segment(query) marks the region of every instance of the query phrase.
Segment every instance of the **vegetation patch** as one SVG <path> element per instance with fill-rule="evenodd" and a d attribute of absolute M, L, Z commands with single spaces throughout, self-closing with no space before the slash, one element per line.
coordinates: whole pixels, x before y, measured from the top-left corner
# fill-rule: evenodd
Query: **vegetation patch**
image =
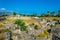
<path fill-rule="evenodd" d="M 25 31 L 27 27 L 24 22 L 20 19 L 16 19 L 14 23 L 15 24 L 17 24 L 22 31 Z"/>

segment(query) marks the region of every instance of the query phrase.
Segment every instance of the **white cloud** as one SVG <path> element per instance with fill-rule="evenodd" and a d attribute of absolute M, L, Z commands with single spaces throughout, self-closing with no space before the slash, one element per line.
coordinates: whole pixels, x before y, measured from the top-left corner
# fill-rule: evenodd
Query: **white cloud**
<path fill-rule="evenodd" d="M 7 10 L 4 8 L 0 8 L 0 10 Z"/>

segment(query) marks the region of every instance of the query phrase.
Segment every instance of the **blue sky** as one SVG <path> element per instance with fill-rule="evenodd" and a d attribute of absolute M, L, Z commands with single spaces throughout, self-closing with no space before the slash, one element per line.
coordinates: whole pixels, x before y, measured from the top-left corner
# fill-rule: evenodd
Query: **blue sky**
<path fill-rule="evenodd" d="M 60 10 L 60 0 L 0 0 L 0 9 L 8 10 L 12 11 L 16 11 L 20 13 L 32 14 L 33 13 L 38 13 L 38 15 L 42 13 L 46 13 L 48 11 L 55 11 L 57 13 L 58 10 Z"/>

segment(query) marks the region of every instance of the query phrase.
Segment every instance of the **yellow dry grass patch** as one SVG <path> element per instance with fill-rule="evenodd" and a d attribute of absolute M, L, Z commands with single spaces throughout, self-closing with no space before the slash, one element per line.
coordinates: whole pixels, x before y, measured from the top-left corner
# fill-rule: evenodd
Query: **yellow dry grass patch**
<path fill-rule="evenodd" d="M 4 24 L 2 23 L 0 23 L 0 28 L 4 26 Z"/>
<path fill-rule="evenodd" d="M 60 28 L 60 24 L 59 26 L 56 26 L 56 28 Z"/>
<path fill-rule="evenodd" d="M 30 17 L 20 17 L 20 19 L 25 20 L 30 20 L 32 18 Z"/>
<path fill-rule="evenodd" d="M 29 19 L 31 20 L 23 20 L 26 24 L 30 24 L 34 23 L 34 24 L 38 25 L 39 29 L 41 27 L 41 23 L 40 25 L 37 20 Z"/>
<path fill-rule="evenodd" d="M 4 33 L 0 33 L 0 40 L 2 40 L 4 36 Z"/>
<path fill-rule="evenodd" d="M 38 37 L 44 37 L 50 34 L 46 31 L 48 30 L 44 30 L 44 32 L 39 34 Z"/>
<path fill-rule="evenodd" d="M 41 27 L 41 23 L 40 25 L 37 20 L 32 19 L 32 17 L 19 17 L 19 19 L 23 20 L 23 22 L 25 22 L 27 24 L 32 24 L 33 23 L 39 26 L 40 27 Z M 17 18 L 18 20 L 18 17 L 11 17 L 7 18 L 8 23 L 9 22 L 14 22 Z"/>
<path fill-rule="evenodd" d="M 60 19 L 57 17 L 40 17 L 40 18 L 52 20 L 55 19 Z"/>

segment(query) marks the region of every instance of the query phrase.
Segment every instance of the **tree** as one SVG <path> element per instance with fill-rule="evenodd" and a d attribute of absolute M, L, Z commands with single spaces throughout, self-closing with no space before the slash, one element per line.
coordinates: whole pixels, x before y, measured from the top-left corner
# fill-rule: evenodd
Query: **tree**
<path fill-rule="evenodd" d="M 46 15 L 50 16 L 50 11 L 47 11 L 48 14 Z"/>
<path fill-rule="evenodd" d="M 16 14 L 16 12 L 13 12 L 14 17 Z"/>
<path fill-rule="evenodd" d="M 58 17 L 58 14 L 56 14 L 55 17 Z"/>
<path fill-rule="evenodd" d="M 42 12 L 41 17 L 47 17 L 48 15 L 44 13 L 43 14 Z"/>
<path fill-rule="evenodd" d="M 33 17 L 37 16 L 37 13 L 34 13 L 30 16 L 35 16 Z"/>
<path fill-rule="evenodd" d="M 51 14 L 51 16 L 55 16 L 54 13 L 55 15 L 55 11 L 52 11 Z"/>
<path fill-rule="evenodd" d="M 58 12 L 58 17 L 60 17 L 60 9 Z"/>
<path fill-rule="evenodd" d="M 42 12 L 41 17 L 45 17 L 45 14 L 43 13 Z"/>

